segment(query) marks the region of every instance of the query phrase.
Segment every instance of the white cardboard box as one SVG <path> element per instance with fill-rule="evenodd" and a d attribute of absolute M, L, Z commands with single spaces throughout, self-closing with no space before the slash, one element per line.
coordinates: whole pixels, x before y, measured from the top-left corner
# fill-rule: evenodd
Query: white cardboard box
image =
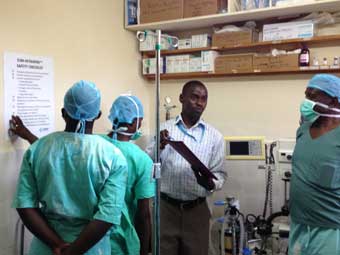
<path fill-rule="evenodd" d="M 202 62 L 201 57 L 191 57 L 190 60 L 190 64 L 189 71 L 192 72 L 201 72 L 202 70 Z"/>
<path fill-rule="evenodd" d="M 201 54 L 201 71 L 206 72 L 214 72 L 215 68 L 214 69 L 215 63 L 215 61 L 216 57 L 220 54 L 216 51 L 202 51 Z"/>
<path fill-rule="evenodd" d="M 180 73 L 189 72 L 190 70 L 190 58 L 193 56 L 189 54 L 183 54 L 185 55 L 167 56 L 166 59 L 166 73 Z"/>
<path fill-rule="evenodd" d="M 143 62 L 143 74 L 155 74 L 156 72 L 156 58 L 145 58 L 147 59 L 143 59 L 142 64 Z M 162 57 L 161 62 L 161 73 L 163 73 L 164 60 Z"/>
<path fill-rule="evenodd" d="M 282 23 L 269 24 L 265 24 L 263 27 L 263 41 L 267 41 L 282 40 L 300 38 L 309 38 L 314 36 L 314 23 L 310 20 L 306 20 L 308 21 L 302 21 Z"/>
<path fill-rule="evenodd" d="M 180 39 L 178 42 L 178 49 L 187 49 L 191 48 L 192 44 L 192 40 L 190 39 Z"/>
<path fill-rule="evenodd" d="M 139 45 L 139 50 L 142 51 L 150 51 L 155 50 L 156 38 L 155 33 L 151 31 L 147 31 L 146 34 L 145 40 L 140 42 Z M 161 46 L 162 50 L 169 50 L 173 49 L 172 45 L 169 40 L 171 40 L 164 37 L 162 37 L 161 40 Z"/>
<path fill-rule="evenodd" d="M 166 56 L 166 73 L 175 73 L 175 68 L 174 70 L 176 56 Z"/>
<path fill-rule="evenodd" d="M 185 55 L 181 55 L 180 64 L 180 71 L 181 73 L 185 72 L 189 72 L 190 70 L 190 61 L 191 55 L 187 54 Z"/>
<path fill-rule="evenodd" d="M 207 47 L 211 46 L 211 36 L 208 34 L 200 34 L 198 35 L 192 35 L 192 39 L 191 37 L 192 43 L 192 48 L 200 48 Z"/>

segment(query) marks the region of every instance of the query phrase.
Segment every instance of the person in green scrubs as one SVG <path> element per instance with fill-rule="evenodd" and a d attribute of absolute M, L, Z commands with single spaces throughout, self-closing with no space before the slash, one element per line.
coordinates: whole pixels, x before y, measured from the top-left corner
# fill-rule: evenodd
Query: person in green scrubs
<path fill-rule="evenodd" d="M 143 107 L 141 102 L 136 96 L 124 95 L 118 97 L 113 103 L 110 112 L 109 119 L 112 124 L 112 132 L 102 137 L 111 142 L 118 147 L 126 158 L 128 166 L 128 178 L 125 199 L 128 211 L 128 216 L 127 221 L 131 222 L 131 225 L 123 224 L 114 229 L 111 235 L 112 255 L 133 255 L 137 254 L 144 255 L 148 254 L 148 252 L 151 236 L 151 218 L 149 201 L 155 194 L 155 183 L 152 174 L 152 169 L 153 163 L 150 157 L 142 150 L 129 140 L 137 140 L 141 135 L 140 129 L 144 115 Z"/>
<path fill-rule="evenodd" d="M 28 149 L 24 156 L 18 181 L 16 194 L 13 203 L 26 227 L 34 234 L 29 253 L 31 255 L 72 255 L 79 254 L 94 255 L 111 254 L 110 237 L 110 229 L 120 223 L 127 181 L 127 163 L 119 149 L 99 136 L 92 134 L 93 125 L 95 120 L 100 117 L 100 92 L 92 82 L 79 81 L 68 90 L 64 98 L 64 107 L 61 112 L 66 124 L 65 131 L 52 133 L 35 141 Z M 12 129 L 16 129 L 20 125 L 12 120 Z"/>
<path fill-rule="evenodd" d="M 128 176 L 125 200 L 126 204 L 122 210 L 121 224 L 118 226 L 114 226 L 111 235 L 111 243 L 112 255 L 133 255 L 137 254 L 144 255 L 148 254 L 149 247 L 151 236 L 151 218 L 149 201 L 155 194 L 155 183 L 152 177 L 152 167 L 153 163 L 150 157 L 136 145 L 129 141 L 138 139 L 141 134 L 140 129 L 144 115 L 143 105 L 137 97 L 128 95 L 120 96 L 114 101 L 110 110 L 109 119 L 112 125 L 112 132 L 106 135 L 100 135 L 105 139 L 116 146 L 126 158 L 128 166 Z M 13 116 L 11 122 L 17 128 L 10 130 L 32 144 L 38 138 L 27 129 L 18 116 Z"/>
<path fill-rule="evenodd" d="M 335 255 L 340 254 L 340 126 L 340 79 L 334 75 L 320 74 L 315 76 L 310 80 L 305 93 L 305 98 L 300 107 L 302 121 L 301 125 L 297 131 L 296 140 L 296 144 L 293 155 L 292 164 L 292 173 L 290 193 L 290 202 L 291 224 L 289 243 L 289 255 Z"/>

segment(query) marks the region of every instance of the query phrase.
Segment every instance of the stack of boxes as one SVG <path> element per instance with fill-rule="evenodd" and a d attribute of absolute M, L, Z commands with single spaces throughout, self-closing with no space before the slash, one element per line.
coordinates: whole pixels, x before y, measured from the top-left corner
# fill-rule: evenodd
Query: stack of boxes
<path fill-rule="evenodd" d="M 164 73 L 175 73 L 198 72 L 214 72 L 214 63 L 215 59 L 219 54 L 215 51 L 202 51 L 197 54 L 182 54 L 166 56 L 162 62 L 164 65 L 163 69 Z M 183 39 L 179 40 L 178 49 L 201 48 L 206 48 L 211 46 L 211 36 L 208 34 L 198 34 L 196 35 L 192 35 L 191 38 Z M 155 64 L 155 59 L 148 59 L 143 59 L 143 74 L 154 74 L 155 70 L 154 62 Z M 155 44 L 154 39 L 150 39 L 147 37 L 145 41 L 140 43 L 140 51 L 147 51 L 154 50 L 154 46 Z M 168 41 L 166 39 L 162 39 L 162 49 L 169 49 L 171 48 Z M 151 33 L 147 33 L 152 37 L 153 37 Z"/>
<path fill-rule="evenodd" d="M 208 50 L 200 50 L 201 48 L 224 49 L 222 48 L 231 49 L 243 46 L 246 48 L 256 42 L 261 41 L 277 41 L 293 39 L 301 39 L 310 38 L 315 36 L 315 29 L 313 21 L 308 20 L 304 21 L 299 21 L 282 23 L 264 24 L 261 37 L 256 30 L 243 28 L 238 31 L 233 31 L 218 33 L 212 35 L 204 34 L 193 35 L 189 38 L 180 39 L 178 45 L 178 49 L 183 50 L 192 48 L 197 49 L 197 52 L 188 54 L 177 54 L 165 56 L 163 62 L 163 73 L 170 73 L 205 72 L 214 73 L 241 73 L 266 72 L 295 71 L 305 69 L 311 69 L 315 66 L 300 67 L 299 62 L 299 54 L 295 52 L 285 52 L 274 55 L 269 53 L 256 54 L 252 53 L 240 54 L 226 54 L 222 51 Z M 186 1 L 188 0 L 167 0 L 168 5 L 162 6 L 158 5 L 162 17 L 169 19 L 168 15 L 163 14 L 176 8 L 176 15 L 192 16 L 205 15 L 215 13 L 218 9 L 217 1 L 213 0 L 202 1 L 198 0 Z M 154 61 L 148 60 L 143 60 L 143 73 L 154 73 L 155 69 L 153 65 Z M 154 42 L 150 38 L 140 50 L 153 50 Z M 333 68 L 335 69 L 339 68 L 339 58 L 334 56 L 334 64 L 328 64 L 327 69 Z M 165 40 L 162 44 L 162 49 L 170 49 L 171 45 Z M 144 0 L 140 3 L 153 2 L 162 2 L 162 0 Z M 148 8 L 155 8 L 155 6 L 148 5 Z"/>
<path fill-rule="evenodd" d="M 162 73 L 177 73 L 198 72 L 215 72 L 215 59 L 219 54 L 215 51 L 202 51 L 199 56 L 190 54 L 173 55 L 162 58 L 161 67 Z M 147 58 L 143 60 L 143 74 L 154 74 L 156 69 L 156 62 L 155 58 Z"/>
<path fill-rule="evenodd" d="M 188 18 L 200 16 L 213 15 L 218 13 L 233 12 L 243 10 L 247 10 L 261 8 L 265 8 L 270 6 L 270 0 L 239 0 L 235 1 L 223 0 L 155 0 L 139 0 L 139 7 L 138 5 L 139 13 L 139 24 L 157 22 L 161 21 L 177 19 Z"/>
<path fill-rule="evenodd" d="M 142 73 L 143 71 L 143 75 L 151 74 L 155 74 L 156 72 L 156 58 L 146 58 L 142 60 L 142 64 L 143 68 Z M 161 73 L 165 73 L 165 69 L 164 58 L 161 58 L 160 65 L 161 63 L 160 71 Z"/>
<path fill-rule="evenodd" d="M 148 23 L 161 21 L 193 17 L 207 15 L 216 14 L 226 8 L 222 3 L 227 0 L 175 0 L 140 0 L 140 23 Z"/>
<path fill-rule="evenodd" d="M 303 38 L 310 38 L 314 36 L 314 22 L 311 20 L 307 20 L 305 21 L 301 21 L 281 23 L 269 24 L 265 24 L 263 27 L 263 41 L 272 41 L 292 39 Z"/>

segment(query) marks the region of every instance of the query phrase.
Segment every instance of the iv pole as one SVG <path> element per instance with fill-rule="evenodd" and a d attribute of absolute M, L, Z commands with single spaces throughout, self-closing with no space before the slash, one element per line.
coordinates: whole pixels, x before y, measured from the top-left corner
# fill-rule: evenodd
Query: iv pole
<path fill-rule="evenodd" d="M 161 39 L 162 37 L 161 30 L 156 30 L 156 43 L 155 47 L 156 59 L 156 72 L 155 76 L 156 94 L 156 114 L 155 118 L 156 122 L 155 129 L 156 129 L 155 140 L 155 146 L 154 170 L 154 176 L 156 185 L 156 189 L 154 203 L 154 218 L 153 231 L 154 237 L 153 250 L 152 248 L 153 255 L 160 255 L 160 184 L 161 174 L 160 151 L 159 145 L 160 143 L 160 79 L 161 67 L 160 63 L 161 59 Z M 146 31 L 137 31 L 137 38 L 141 43 L 146 39 L 147 33 Z M 164 37 L 171 40 L 172 46 L 176 47 L 178 43 L 178 38 L 164 35 Z"/>
<path fill-rule="evenodd" d="M 160 66 L 161 34 L 161 30 L 156 30 L 156 44 L 155 48 L 156 52 L 156 73 L 155 77 L 156 93 L 156 125 L 155 144 L 156 148 L 155 152 L 154 173 L 156 181 L 156 190 L 154 210 L 154 243 L 153 248 L 154 246 L 153 253 L 155 255 L 160 255 L 160 185 L 161 171 L 160 154 L 160 150 L 159 146 L 160 142 Z"/>

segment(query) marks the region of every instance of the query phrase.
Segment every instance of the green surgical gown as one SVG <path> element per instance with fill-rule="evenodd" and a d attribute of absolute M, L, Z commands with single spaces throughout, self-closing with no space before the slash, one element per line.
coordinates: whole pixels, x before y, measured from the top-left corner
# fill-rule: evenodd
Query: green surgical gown
<path fill-rule="evenodd" d="M 340 229 L 325 228 L 319 227 L 312 227 L 307 225 L 296 223 L 293 221 L 291 221 L 290 228 L 289 255 L 340 255 Z"/>
<path fill-rule="evenodd" d="M 140 248 L 140 244 L 139 239 L 134 227 L 134 220 L 137 210 L 137 199 L 153 198 L 155 194 L 155 183 L 152 177 L 152 167 L 153 163 L 150 157 L 136 145 L 130 142 L 114 140 L 106 135 L 102 135 L 105 139 L 113 143 L 116 147 L 120 149 L 122 153 L 126 158 L 128 166 L 128 174 L 127 187 L 125 199 L 128 214 L 122 216 L 122 220 L 121 225 L 115 227 L 111 235 L 112 255 L 132 255 L 139 254 Z"/>
<path fill-rule="evenodd" d="M 13 202 L 13 208 L 40 208 L 50 225 L 65 241 L 70 242 L 74 241 L 89 222 L 95 219 L 119 225 L 124 204 L 127 176 L 127 164 L 123 155 L 115 146 L 96 135 L 89 135 L 67 132 L 56 132 L 42 138 L 33 143 L 25 153 L 22 164 L 16 192 Z M 110 254 L 111 250 L 109 238 L 109 232 L 99 242 L 88 251 L 86 255 Z M 29 255 L 48 255 L 52 254 L 50 249 L 39 240 L 34 237 L 30 249 Z"/>
<path fill-rule="evenodd" d="M 316 254 L 331 255 L 340 254 L 339 245 L 335 246 L 330 243 L 334 242 L 340 244 L 339 234 L 340 224 L 340 127 L 336 128 L 313 140 L 310 134 L 310 124 L 305 123 L 298 129 L 295 149 L 293 154 L 292 167 L 292 175 L 290 193 L 290 210 L 292 221 L 292 229 L 290 237 L 290 250 L 299 249 L 296 245 L 301 244 L 301 240 L 308 240 L 308 244 L 303 241 L 302 251 L 307 251 L 296 254 L 308 255 Z M 310 253 L 313 249 L 316 252 Z"/>

